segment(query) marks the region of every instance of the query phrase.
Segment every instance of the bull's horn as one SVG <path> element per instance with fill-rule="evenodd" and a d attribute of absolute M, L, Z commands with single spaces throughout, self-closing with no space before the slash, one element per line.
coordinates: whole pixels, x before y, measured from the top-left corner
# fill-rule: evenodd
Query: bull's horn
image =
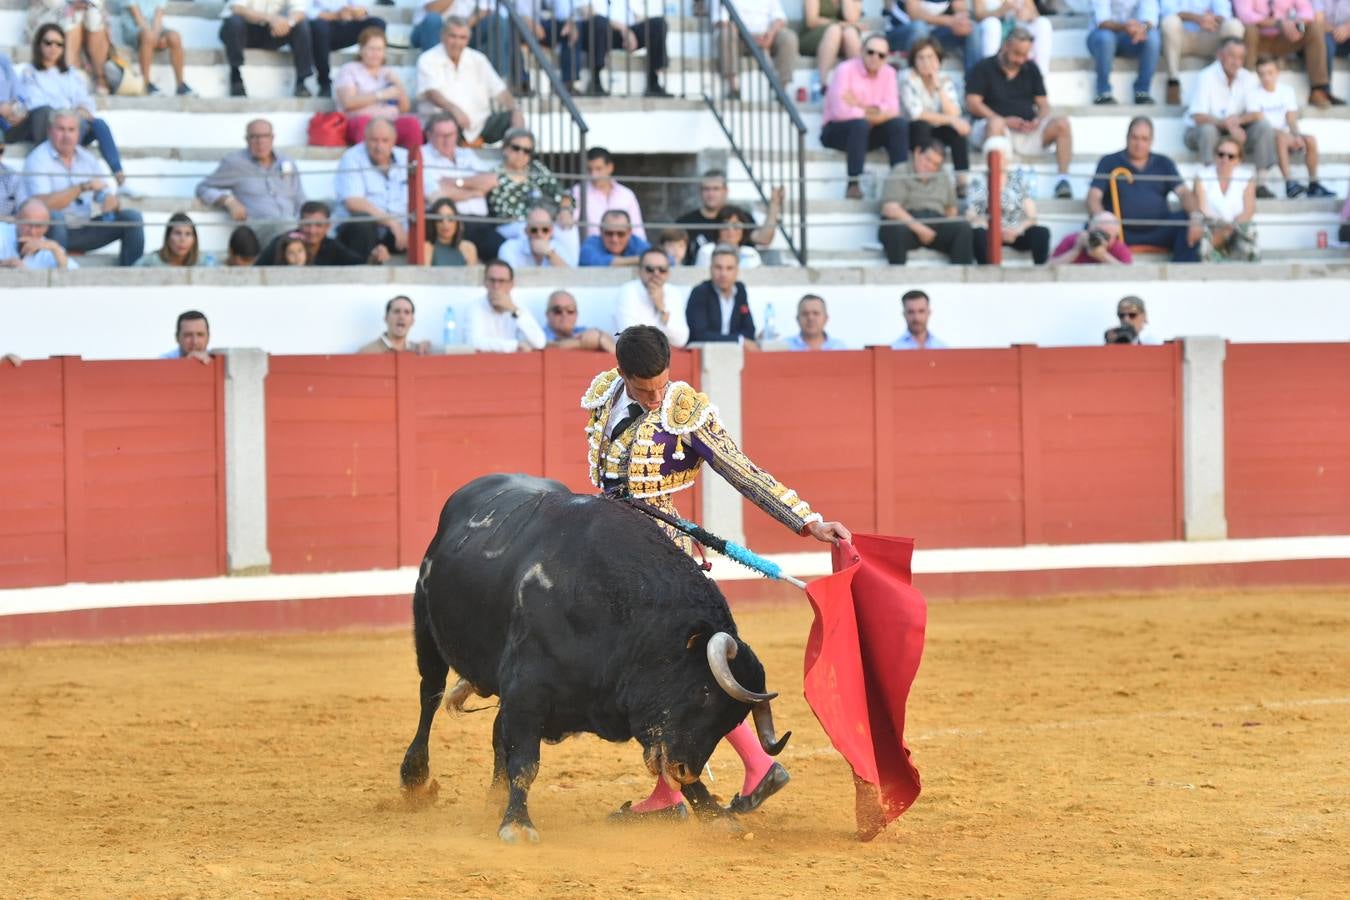
<path fill-rule="evenodd" d="M 719 686 L 732 698 L 753 705 L 765 703 L 777 697 L 777 693 L 757 693 L 744 688 L 736 679 L 729 666 L 729 660 L 736 656 L 738 647 L 735 638 L 725 632 L 717 632 L 710 639 L 707 646 L 707 658 L 710 669 Z"/>
<path fill-rule="evenodd" d="M 752 716 L 760 742 L 765 752 L 771 756 L 776 756 L 784 748 L 792 733 L 791 731 L 786 732 L 781 739 L 776 738 L 770 702 L 764 702 L 753 707 Z"/>

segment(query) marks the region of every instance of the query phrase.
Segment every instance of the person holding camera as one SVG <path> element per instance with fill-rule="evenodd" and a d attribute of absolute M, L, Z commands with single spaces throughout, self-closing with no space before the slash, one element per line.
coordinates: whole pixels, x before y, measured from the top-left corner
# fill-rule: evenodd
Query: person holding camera
<path fill-rule="evenodd" d="M 1118 327 L 1107 329 L 1104 335 L 1104 344 L 1129 344 L 1155 346 L 1162 343 L 1151 334 L 1144 334 L 1148 321 L 1145 303 L 1139 296 L 1127 295 L 1118 302 L 1117 309 Z"/>
<path fill-rule="evenodd" d="M 1122 239 L 1120 222 L 1112 212 L 1102 211 L 1092 217 L 1084 230 L 1065 237 L 1056 247 L 1049 261 L 1049 265 L 1054 266 L 1069 264 L 1132 264 L 1132 253 Z"/>

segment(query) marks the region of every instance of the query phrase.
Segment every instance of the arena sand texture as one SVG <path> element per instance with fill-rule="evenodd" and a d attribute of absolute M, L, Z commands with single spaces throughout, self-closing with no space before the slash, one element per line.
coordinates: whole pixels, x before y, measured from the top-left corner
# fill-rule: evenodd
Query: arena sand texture
<path fill-rule="evenodd" d="M 868 846 L 854 840 L 851 778 L 801 700 L 801 658 L 810 615 L 805 605 L 742 610 L 737 619 L 783 693 L 776 720 L 796 733 L 783 758 L 794 780 L 735 836 L 695 824 L 617 828 L 604 821 L 609 810 L 649 787 L 637 749 L 580 737 L 546 748 L 530 806 L 544 843 L 506 848 L 494 836 L 500 810 L 483 807 L 490 766 L 490 713 L 439 716 L 432 738 L 432 770 L 441 787 L 438 805 L 413 812 L 401 802 L 396 770 L 415 726 L 417 683 L 409 634 L 398 632 L 33 647 L 0 651 L 1 896 L 568 897 L 658 896 L 1135 897 L 1325 897 L 1350 895 L 1350 603 L 1345 592 L 1305 591 L 933 605 L 927 652 L 911 701 L 910 736 L 926 789 L 914 809 Z M 713 789 L 727 798 L 739 787 L 739 766 L 719 749 Z"/>

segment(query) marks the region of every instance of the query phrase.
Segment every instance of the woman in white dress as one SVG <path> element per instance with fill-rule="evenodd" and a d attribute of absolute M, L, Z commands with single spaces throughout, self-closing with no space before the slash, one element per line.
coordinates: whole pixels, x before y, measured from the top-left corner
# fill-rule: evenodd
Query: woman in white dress
<path fill-rule="evenodd" d="M 1249 169 L 1241 165 L 1243 158 L 1242 145 L 1229 135 L 1221 138 L 1216 148 L 1214 164 L 1203 168 L 1197 174 L 1194 187 L 1197 206 L 1204 214 L 1201 257 L 1206 262 L 1241 261 L 1258 261 L 1257 233 L 1253 221 L 1256 205 L 1256 182 Z"/>
<path fill-rule="evenodd" d="M 1013 27 L 1025 27 L 1033 36 L 1032 58 L 1044 76 L 1048 76 L 1052 53 L 1053 28 L 1048 16 L 1042 15 L 1035 0 L 975 0 L 974 7 L 980 33 L 983 56 L 988 57 L 997 53 L 1005 35 Z"/>

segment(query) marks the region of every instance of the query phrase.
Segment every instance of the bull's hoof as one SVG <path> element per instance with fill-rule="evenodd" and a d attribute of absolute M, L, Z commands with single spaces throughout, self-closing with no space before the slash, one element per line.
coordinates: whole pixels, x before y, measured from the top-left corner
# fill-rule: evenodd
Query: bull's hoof
<path fill-rule="evenodd" d="M 528 843 L 539 843 L 540 835 L 532 825 L 517 823 L 505 823 L 500 828 L 498 834 L 500 840 L 505 843 L 514 845 Z"/>
<path fill-rule="evenodd" d="M 746 814 L 756 810 L 771 796 L 783 788 L 790 781 L 790 776 L 786 769 L 780 764 L 775 762 L 756 787 L 746 796 L 737 795 L 733 798 L 728 807 L 731 812 L 738 814 Z"/>
<path fill-rule="evenodd" d="M 632 824 L 642 822 L 658 822 L 685 821 L 688 816 L 688 810 L 684 803 L 680 803 L 657 810 L 641 812 L 632 809 L 632 801 L 625 801 L 623 805 L 616 811 L 610 814 L 609 822 L 620 824 Z"/>

